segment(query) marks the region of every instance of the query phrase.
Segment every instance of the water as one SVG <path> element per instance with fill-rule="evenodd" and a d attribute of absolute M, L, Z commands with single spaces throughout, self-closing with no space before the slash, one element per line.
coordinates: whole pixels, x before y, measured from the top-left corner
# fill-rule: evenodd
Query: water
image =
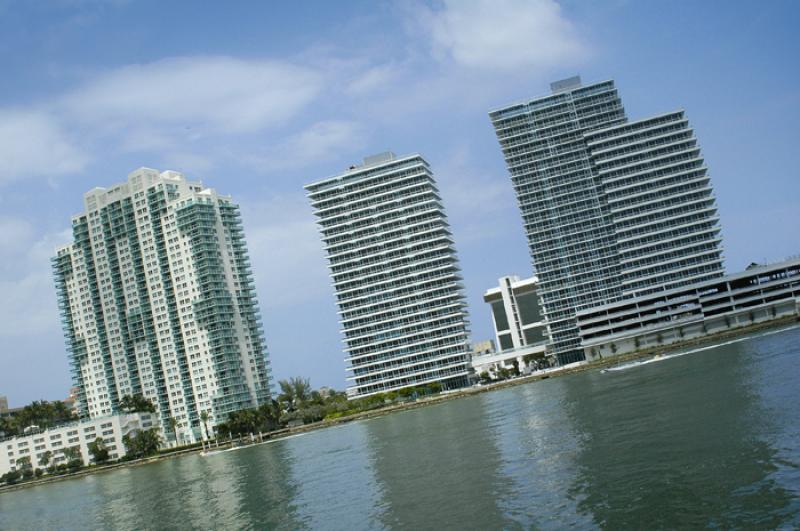
<path fill-rule="evenodd" d="M 0 529 L 62 528 L 177 529 L 359 529 L 636 528 L 797 528 L 800 521 L 800 328 L 603 373 L 597 370 L 544 381 L 315 432 L 285 440 L 207 457 L 193 456 L 0 494 Z"/>

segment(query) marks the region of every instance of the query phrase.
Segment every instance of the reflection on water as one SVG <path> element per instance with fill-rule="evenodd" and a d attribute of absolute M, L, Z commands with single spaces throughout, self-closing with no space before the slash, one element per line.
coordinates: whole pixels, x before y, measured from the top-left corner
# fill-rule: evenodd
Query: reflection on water
<path fill-rule="evenodd" d="M 510 487 L 500 474 L 501 465 L 487 421 L 485 402 L 477 397 L 450 402 L 444 407 L 434 407 L 395 414 L 366 424 L 369 435 L 368 448 L 376 475 L 382 486 L 385 509 L 382 516 L 382 525 L 388 528 L 400 527 L 416 529 L 461 528 L 480 528 L 486 525 L 507 527 L 510 523 L 498 505 L 511 494 Z"/>
<path fill-rule="evenodd" d="M 298 486 L 294 500 L 300 521 L 310 529 L 336 528 L 341 529 L 368 528 L 378 528 L 384 507 L 382 487 L 376 478 L 372 460 L 366 451 L 368 435 L 364 423 L 355 423 L 318 432 L 313 432 L 285 442 L 291 457 L 293 482 Z"/>
<path fill-rule="evenodd" d="M 251 526 L 297 528 L 297 521 L 293 501 L 298 490 L 289 477 L 293 459 L 282 445 L 273 445 L 269 452 L 260 451 L 256 448 L 221 454 L 211 457 L 194 456 L 167 461 L 156 465 L 129 469 L 120 474 L 108 474 L 108 480 L 100 483 L 106 489 L 102 497 L 110 501 L 95 510 L 98 514 L 94 524 L 122 529 L 145 528 L 213 528 L 228 527 L 243 528 Z M 264 500 L 271 500 L 265 505 Z"/>
<path fill-rule="evenodd" d="M 337 427 L 259 446 L 207 457 L 193 456 L 0 494 L 0 529 L 184 528 L 293 529 L 468 528 L 674 528 L 703 527 L 788 528 L 800 525 L 800 329 L 616 372 L 586 372 Z"/>
<path fill-rule="evenodd" d="M 710 525 L 727 529 L 735 525 L 775 527 L 784 521 L 783 509 L 791 503 L 792 495 L 769 479 L 774 467 L 775 449 L 771 447 L 769 434 L 774 430 L 773 421 L 759 399 L 759 392 L 769 391 L 758 385 L 759 366 L 765 361 L 742 343 L 723 347 L 695 357 L 684 357 L 622 373 L 589 373 L 583 379 L 565 380 L 572 396 L 582 406 L 570 408 L 570 420 L 589 437 L 579 458 L 580 470 L 573 483 L 573 492 L 585 495 L 580 508 L 594 515 L 596 524 L 610 528 L 631 528 L 645 522 L 658 527 L 684 528 Z"/>
<path fill-rule="evenodd" d="M 591 519 L 579 513 L 577 501 L 567 492 L 568 484 L 565 479 L 573 476 L 583 444 L 582 434 L 576 431 L 570 422 L 565 422 L 564 407 L 568 404 L 562 379 L 543 381 L 538 385 L 521 387 L 487 395 L 485 398 L 494 414 L 488 416 L 496 435 L 496 443 L 501 454 L 503 475 L 512 486 L 513 495 L 500 501 L 506 512 L 523 527 L 551 528 L 584 527 L 590 524 Z M 513 423 L 503 420 L 508 416 L 517 420 Z"/>

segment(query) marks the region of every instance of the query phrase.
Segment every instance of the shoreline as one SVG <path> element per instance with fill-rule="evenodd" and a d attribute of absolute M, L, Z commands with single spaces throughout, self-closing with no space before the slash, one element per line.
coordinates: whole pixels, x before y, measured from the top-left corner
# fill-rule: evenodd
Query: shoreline
<path fill-rule="evenodd" d="M 451 391 L 418 399 L 412 402 L 397 403 L 339 418 L 268 432 L 252 441 L 246 435 L 217 445 L 210 445 L 215 450 L 245 448 L 283 439 L 296 435 L 358 421 L 371 419 L 393 413 L 421 408 L 452 400 L 531 383 L 542 380 L 617 365 L 626 362 L 690 348 L 714 345 L 729 339 L 742 337 L 758 332 L 772 330 L 789 330 L 800 326 L 800 318 L 790 317 L 750 325 L 706 336 L 668 345 L 652 347 L 634 352 L 576 364 L 567 367 L 548 369 L 525 376 Z M 12 485 L 0 486 L 0 494 L 62 481 L 81 478 L 88 475 L 114 471 L 125 468 L 136 467 L 203 452 L 204 448 L 198 444 L 136 460 L 92 467 L 68 474 L 45 477 Z"/>

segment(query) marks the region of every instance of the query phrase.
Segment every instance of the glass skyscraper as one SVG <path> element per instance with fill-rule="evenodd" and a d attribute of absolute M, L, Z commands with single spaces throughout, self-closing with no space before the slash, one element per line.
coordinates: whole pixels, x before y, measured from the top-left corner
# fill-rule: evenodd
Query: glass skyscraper
<path fill-rule="evenodd" d="M 362 166 L 354 166 L 342 174 L 305 186 L 307 194 L 315 211 L 327 254 L 338 305 L 352 384 L 348 388 L 348 396 L 356 397 L 438 382 L 445 388 L 460 387 L 467 382 L 469 360 L 465 301 L 461 275 L 449 227 L 432 173 L 427 162 L 419 154 L 396 158 L 391 152 L 366 158 Z"/>
<path fill-rule="evenodd" d="M 584 359 L 575 319 L 576 311 L 723 275 L 720 229 L 715 202 L 699 147 L 682 111 L 629 123 L 613 80 L 584 86 L 577 77 L 553 83 L 551 95 L 511 105 L 490 113 L 518 199 L 551 335 L 553 352 L 562 364 Z"/>
<path fill-rule="evenodd" d="M 141 395 L 154 403 L 165 435 L 171 439 L 175 434 L 184 441 L 199 440 L 205 427 L 200 414 L 209 414 L 209 427 L 225 420 L 230 412 L 259 405 L 270 398 L 270 373 L 250 266 L 237 204 L 197 182 L 189 182 L 180 174 L 143 168 L 130 174 L 126 182 L 110 188 L 96 188 L 84 195 L 85 212 L 72 218 L 73 243 L 59 249 L 52 260 L 59 303 L 78 398 L 77 406 L 81 416 L 94 418 L 118 412 L 119 401 L 126 395 Z"/>

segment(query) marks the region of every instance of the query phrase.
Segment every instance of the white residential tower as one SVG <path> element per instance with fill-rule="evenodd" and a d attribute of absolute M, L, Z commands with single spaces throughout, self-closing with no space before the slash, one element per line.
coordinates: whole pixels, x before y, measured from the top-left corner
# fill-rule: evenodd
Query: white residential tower
<path fill-rule="evenodd" d="M 223 421 L 230 412 L 259 405 L 270 397 L 270 374 L 253 283 L 238 207 L 231 199 L 173 172 L 142 168 L 130 174 L 127 181 L 107 189 L 97 187 L 84 195 L 85 212 L 72 218 L 73 242 L 57 251 L 53 264 L 60 309 L 77 392 L 77 409 L 81 417 L 97 418 L 116 413 L 122 396 L 140 394 L 154 403 L 164 436 L 184 442 L 198 440 L 206 429 L 200 415 L 209 414 L 209 427 Z"/>
<path fill-rule="evenodd" d="M 366 158 L 362 166 L 354 166 L 342 174 L 305 186 L 316 214 L 327 253 L 338 304 L 352 383 L 348 390 L 349 396 L 362 396 L 436 382 L 449 389 L 467 384 L 469 360 L 465 303 L 461 276 L 447 219 L 428 163 L 419 154 L 396 158 L 391 152 Z"/>

